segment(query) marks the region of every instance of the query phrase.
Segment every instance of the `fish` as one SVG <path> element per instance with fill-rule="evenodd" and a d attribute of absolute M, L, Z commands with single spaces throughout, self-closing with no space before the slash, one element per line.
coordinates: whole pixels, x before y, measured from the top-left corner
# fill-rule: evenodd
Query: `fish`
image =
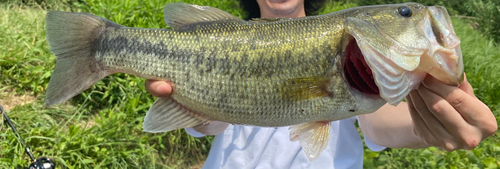
<path fill-rule="evenodd" d="M 183 3 L 171 3 L 164 6 L 164 22 L 173 29 L 155 29 L 126 27 L 104 18 L 92 14 L 57 11 L 49 11 L 46 16 L 46 37 L 51 51 L 56 57 L 56 64 L 47 88 L 45 103 L 49 106 L 65 101 L 82 92 L 104 77 L 117 73 L 125 73 L 148 79 L 171 81 L 173 91 L 170 97 L 157 98 L 144 117 L 143 128 L 145 132 L 162 132 L 208 124 L 214 120 L 235 124 L 269 127 L 290 126 L 290 140 L 299 142 L 310 161 L 315 160 L 327 146 L 330 133 L 330 122 L 355 116 L 374 112 L 386 103 L 397 105 L 429 75 L 448 85 L 459 86 L 463 80 L 463 64 L 459 38 L 455 34 L 449 15 L 444 7 L 410 3 L 357 7 L 327 14 L 297 18 L 262 18 L 246 21 L 217 8 Z"/>

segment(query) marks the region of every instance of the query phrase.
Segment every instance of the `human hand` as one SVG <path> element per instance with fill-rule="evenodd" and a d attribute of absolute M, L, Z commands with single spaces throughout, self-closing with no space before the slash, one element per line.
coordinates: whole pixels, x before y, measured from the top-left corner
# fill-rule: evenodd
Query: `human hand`
<path fill-rule="evenodd" d="M 413 133 L 429 146 L 434 146 L 442 148 L 448 151 L 452 151 L 458 149 L 474 149 L 481 141 L 495 133 L 498 127 L 495 117 L 489 108 L 474 95 L 472 87 L 465 78 L 461 86 L 457 87 L 447 85 L 428 75 L 418 89 L 411 92 L 407 99 L 408 105 L 413 122 Z"/>
<path fill-rule="evenodd" d="M 172 92 L 172 87 L 169 82 L 165 81 L 150 80 L 146 80 L 145 85 L 148 92 L 152 95 L 156 97 L 168 97 Z M 221 122 L 217 121 L 213 121 L 208 124 L 194 127 L 192 128 L 195 129 L 195 130 L 206 135 L 216 135 L 222 132 L 228 127 L 229 123 Z"/>
<path fill-rule="evenodd" d="M 166 81 L 150 80 L 146 80 L 145 85 L 148 92 L 152 95 L 156 97 L 165 97 L 169 96 L 172 92 L 172 86 Z"/>

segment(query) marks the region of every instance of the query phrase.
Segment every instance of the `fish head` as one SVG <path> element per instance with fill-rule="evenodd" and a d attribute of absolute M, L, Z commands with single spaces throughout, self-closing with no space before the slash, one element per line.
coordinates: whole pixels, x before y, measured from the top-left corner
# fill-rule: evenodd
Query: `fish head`
<path fill-rule="evenodd" d="M 385 5 L 355 8 L 353 14 L 346 18 L 345 30 L 347 35 L 343 43 L 344 55 L 344 70 L 347 81 L 358 91 L 369 94 L 377 94 L 383 99 L 392 105 L 397 105 L 408 95 L 411 90 L 418 88 L 425 76 L 430 75 L 448 85 L 459 86 L 463 80 L 463 64 L 459 38 L 455 34 L 450 18 L 445 8 L 437 6 L 426 6 L 415 3 L 406 3 L 402 4 Z M 369 75 L 361 75 L 362 81 L 355 77 L 358 72 L 364 73 Z M 363 89 L 361 82 L 368 86 L 368 91 Z M 375 83 L 375 88 L 365 84 Z"/>

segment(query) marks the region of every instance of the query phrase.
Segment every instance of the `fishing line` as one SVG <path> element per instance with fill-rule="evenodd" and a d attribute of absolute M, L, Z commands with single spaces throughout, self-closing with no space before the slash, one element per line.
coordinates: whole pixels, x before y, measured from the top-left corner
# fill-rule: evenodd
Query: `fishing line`
<path fill-rule="evenodd" d="M 28 169 L 55 169 L 55 163 L 48 158 L 46 157 L 41 157 L 35 160 L 35 159 L 29 148 L 24 141 L 21 136 L 17 131 L 15 127 L 5 111 L 4 110 L 2 106 L 0 104 L 0 111 L 3 115 L 6 120 L 8 125 L 9 125 L 20 141 L 24 147 L 25 149 L 26 154 L 30 157 L 32 163 L 28 166 Z"/>

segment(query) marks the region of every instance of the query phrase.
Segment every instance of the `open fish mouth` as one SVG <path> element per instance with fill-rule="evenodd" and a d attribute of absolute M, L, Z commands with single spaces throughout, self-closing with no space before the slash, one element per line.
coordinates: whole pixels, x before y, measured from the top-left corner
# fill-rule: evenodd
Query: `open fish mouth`
<path fill-rule="evenodd" d="M 422 58 L 421 63 L 421 68 L 434 77 L 446 84 L 450 85 L 459 86 L 464 79 L 464 72 L 463 59 L 460 47 L 460 41 L 455 32 L 450 18 L 445 8 L 440 6 L 434 6 L 432 7 L 428 7 L 428 11 L 430 19 L 426 21 L 425 27 L 422 28 L 425 33 L 425 35 L 431 43 L 431 47 Z M 439 64 L 444 63 L 446 64 Z"/>
<path fill-rule="evenodd" d="M 372 95 L 377 95 L 378 97 L 380 91 L 375 82 L 373 74 L 371 69 L 368 65 L 355 39 L 353 38 L 348 38 L 350 39 L 345 49 L 343 54 L 345 59 L 343 66 L 344 76 L 349 85 L 353 88 L 365 94 Z"/>
<path fill-rule="evenodd" d="M 444 83 L 450 85 L 459 86 L 463 80 L 463 64 L 459 38 L 455 34 L 450 18 L 445 8 L 437 6 L 425 7 L 426 14 L 423 18 L 416 26 L 415 32 L 404 32 L 399 35 L 399 39 L 393 35 L 378 28 L 378 25 L 356 18 L 347 18 L 347 25 L 346 29 L 349 36 L 344 42 L 344 77 L 350 86 L 360 92 L 366 95 L 378 95 L 392 105 L 397 105 L 408 95 L 411 90 L 418 88 L 423 79 L 429 74 Z M 411 43 L 409 39 L 400 40 L 407 37 L 411 38 Z"/>

